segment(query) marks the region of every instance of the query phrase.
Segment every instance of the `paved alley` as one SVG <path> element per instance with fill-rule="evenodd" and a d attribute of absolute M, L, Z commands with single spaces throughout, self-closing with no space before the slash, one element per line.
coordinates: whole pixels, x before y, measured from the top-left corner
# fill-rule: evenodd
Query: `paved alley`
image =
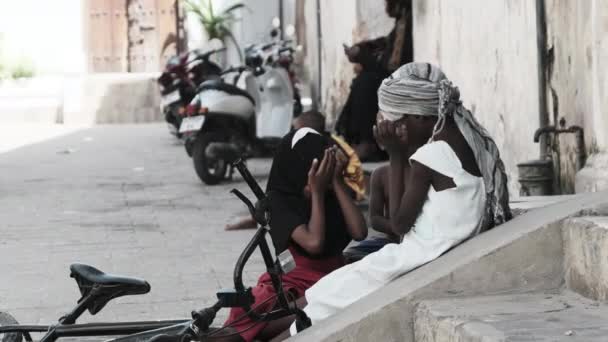
<path fill-rule="evenodd" d="M 163 124 L 100 126 L 78 131 L 66 136 L 0 154 L 0 311 L 8 311 L 22 323 L 51 323 L 74 306 L 80 296 L 75 281 L 69 277 L 69 265 L 74 262 L 87 263 L 107 272 L 147 279 L 153 289 L 148 295 L 125 297 L 114 300 L 95 318 L 84 313 L 81 321 L 161 319 L 187 317 L 192 309 L 198 309 L 213 302 L 217 289 L 231 287 L 233 264 L 254 231 L 224 232 L 225 224 L 247 213 L 244 206 L 228 191 L 235 186 L 250 195 L 246 185 L 237 174 L 233 183 L 212 187 L 200 183 L 182 144 L 170 135 Z M 245 279 L 252 285 L 264 268 L 256 254 L 246 272 Z M 270 160 L 255 160 L 248 163 L 252 173 L 260 179 L 268 172 Z M 227 316 L 224 310 L 216 322 L 220 322 Z"/>

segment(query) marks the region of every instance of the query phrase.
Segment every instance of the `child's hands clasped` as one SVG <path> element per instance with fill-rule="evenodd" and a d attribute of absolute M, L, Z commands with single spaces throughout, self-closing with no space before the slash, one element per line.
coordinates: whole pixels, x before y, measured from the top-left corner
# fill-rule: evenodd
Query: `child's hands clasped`
<path fill-rule="evenodd" d="M 332 147 L 325 150 L 323 159 L 319 163 L 318 159 L 314 159 L 308 174 L 308 182 L 312 193 L 320 194 L 324 194 L 328 187 L 331 183 L 334 177 L 336 162 L 335 151 Z"/>
<path fill-rule="evenodd" d="M 393 122 L 386 120 L 380 120 L 373 128 L 374 137 L 376 138 L 377 143 L 385 149 L 390 156 L 403 153 L 403 151 L 407 150 L 408 142 L 408 135 L 406 123 Z"/>

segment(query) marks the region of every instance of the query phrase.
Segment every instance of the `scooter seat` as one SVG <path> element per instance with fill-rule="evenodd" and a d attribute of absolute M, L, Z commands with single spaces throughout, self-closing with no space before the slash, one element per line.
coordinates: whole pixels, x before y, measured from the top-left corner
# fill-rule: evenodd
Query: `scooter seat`
<path fill-rule="evenodd" d="M 197 91 L 200 92 L 206 90 L 217 90 L 225 92 L 232 95 L 243 96 L 249 99 L 251 103 L 255 105 L 255 101 L 251 95 L 246 91 L 236 86 L 226 83 L 221 80 L 209 80 L 204 82 L 198 87 Z"/>
<path fill-rule="evenodd" d="M 70 276 L 76 280 L 83 298 L 88 296 L 94 290 L 96 291 L 95 296 L 96 298 L 88 308 L 91 314 L 97 313 L 112 299 L 122 296 L 144 294 L 150 291 L 150 284 L 144 280 L 107 274 L 91 266 L 83 264 L 72 264 L 70 267 L 71 272 Z"/>

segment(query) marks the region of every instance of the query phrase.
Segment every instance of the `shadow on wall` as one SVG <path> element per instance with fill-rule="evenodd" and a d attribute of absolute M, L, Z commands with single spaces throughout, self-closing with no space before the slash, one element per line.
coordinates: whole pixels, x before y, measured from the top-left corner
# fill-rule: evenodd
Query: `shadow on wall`
<path fill-rule="evenodd" d="M 95 113 L 95 123 L 100 124 L 129 123 L 138 123 L 160 121 L 161 117 L 159 92 L 158 87 L 154 79 L 143 79 L 112 83 L 108 84 L 103 95 L 100 100 L 99 106 Z"/>

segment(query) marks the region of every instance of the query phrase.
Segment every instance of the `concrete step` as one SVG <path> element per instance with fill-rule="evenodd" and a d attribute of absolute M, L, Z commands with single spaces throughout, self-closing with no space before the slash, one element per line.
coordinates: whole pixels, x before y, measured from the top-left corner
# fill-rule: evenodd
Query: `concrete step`
<path fill-rule="evenodd" d="M 85 125 L 113 123 L 139 123 L 164 121 L 160 108 L 160 96 L 156 80 L 158 73 L 104 73 L 100 74 L 74 75 L 63 77 L 35 78 L 21 82 L 0 82 L 0 124 L 10 123 L 14 124 L 23 123 L 53 124 L 58 123 L 77 125 Z"/>
<path fill-rule="evenodd" d="M 476 342 L 533 341 L 604 342 L 608 340 L 608 305 L 599 303 L 568 290 L 561 291 L 474 297 L 422 301 L 417 305 L 414 321 L 415 342 L 437 342 L 441 341 Z"/>
<path fill-rule="evenodd" d="M 602 266 L 607 264 L 604 224 L 606 218 L 581 216 L 608 216 L 608 191 L 568 197 L 556 203 L 547 203 L 545 198 L 520 199 L 518 204 L 525 205 L 529 211 L 502 225 L 462 243 L 437 259 L 404 275 L 353 304 L 341 312 L 294 337 L 293 341 L 353 342 L 358 341 L 556 341 L 608 341 L 607 302 L 603 302 L 599 296 L 588 298 L 566 286 L 566 268 L 572 268 L 578 258 L 590 262 L 582 263 L 583 284 L 592 284 L 590 273 L 604 274 Z M 575 245 L 575 234 L 581 235 L 580 248 Z M 515 293 L 532 293 L 537 295 L 515 295 Z M 599 279 L 594 281 L 601 289 L 602 283 Z M 433 302 L 441 298 L 450 298 L 437 302 Z"/>
<path fill-rule="evenodd" d="M 586 297 L 599 301 L 608 301 L 608 217 L 589 217 L 571 218 L 565 223 L 562 229 L 564 250 L 564 275 L 566 286 L 570 289 Z"/>

